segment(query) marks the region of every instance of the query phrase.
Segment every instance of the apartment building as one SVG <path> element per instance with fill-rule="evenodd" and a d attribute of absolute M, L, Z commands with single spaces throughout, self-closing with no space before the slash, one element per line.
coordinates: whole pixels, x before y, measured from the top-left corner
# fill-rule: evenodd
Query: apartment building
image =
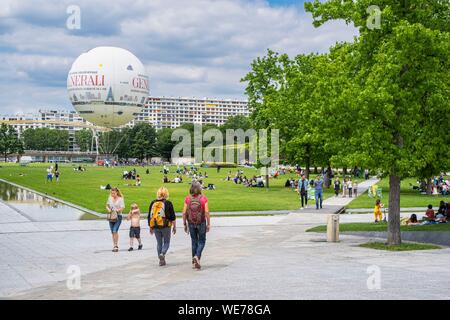
<path fill-rule="evenodd" d="M 169 128 L 176 128 L 185 123 L 208 124 L 223 125 L 229 117 L 239 115 L 249 116 L 249 114 L 247 102 L 242 100 L 220 99 L 175 97 L 152 97 L 150 96 L 145 107 L 132 123 L 128 124 L 131 126 L 136 122 L 147 122 L 152 124 L 156 129 Z"/>

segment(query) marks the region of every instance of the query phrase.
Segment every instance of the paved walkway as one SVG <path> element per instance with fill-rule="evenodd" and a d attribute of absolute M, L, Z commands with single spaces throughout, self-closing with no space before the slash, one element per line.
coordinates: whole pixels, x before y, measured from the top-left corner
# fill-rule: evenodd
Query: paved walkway
<path fill-rule="evenodd" d="M 145 250 L 138 252 L 121 251 L 117 255 L 109 252 L 108 231 L 99 231 L 38 233 L 42 246 L 32 245 L 30 237 L 22 238 L 14 234 L 8 239 L 15 250 L 6 257 L 20 276 L 0 272 L 3 292 L 13 294 L 10 298 L 24 299 L 148 299 L 157 296 L 163 299 L 420 299 L 450 299 L 450 278 L 440 276 L 450 263 L 450 249 L 416 252 L 387 252 L 361 248 L 357 246 L 368 239 L 352 236 L 341 236 L 341 243 L 326 243 L 324 234 L 303 232 L 310 227 L 325 222 L 326 214 L 295 213 L 284 217 L 259 217 L 219 218 L 214 219 L 215 228 L 209 233 L 201 271 L 191 270 L 189 240 L 185 234 L 177 234 L 167 257 L 168 265 L 163 268 L 158 267 L 154 251 L 155 243 L 148 236 L 144 237 Z M 69 263 L 79 265 L 82 271 L 81 290 L 67 290 L 65 269 Z M 366 286 L 373 268 L 380 272 L 380 289 Z M 341 215 L 342 222 L 371 221 L 371 215 Z M 24 286 L 31 290 L 19 291 L 16 283 L 21 280 L 27 282 Z M 28 241 L 28 252 L 22 246 L 14 241 Z M 121 245 L 125 248 L 125 229 L 122 234 Z M 246 220 L 254 225 L 243 225 Z M 43 287 L 43 280 L 48 280 L 47 285 Z M 11 286 L 5 290 L 5 282 Z M 0 256 L 5 257 L 4 251 Z"/>
<path fill-rule="evenodd" d="M 203 269 L 199 271 L 192 270 L 190 263 L 190 239 L 181 230 L 173 237 L 170 251 L 167 256 L 168 265 L 162 268 L 158 266 L 154 240 L 143 223 L 144 250 L 128 252 L 128 223 L 124 221 L 120 234 L 120 253 L 111 253 L 110 233 L 106 221 L 40 222 L 27 222 L 6 207 L 0 205 L 0 218 L 10 217 L 0 224 L 0 297 L 18 299 L 150 299 L 157 296 L 163 299 L 236 299 L 450 299 L 450 279 L 442 276 L 442 270 L 446 270 L 450 262 L 450 249 L 410 252 L 385 252 L 358 247 L 369 239 L 357 236 L 341 235 L 341 243 L 326 243 L 324 234 L 304 232 L 310 227 L 325 223 L 327 216 L 323 214 L 345 205 L 347 198 L 326 202 L 323 210 L 305 210 L 287 215 L 247 217 L 216 217 L 212 219 L 213 227 L 209 234 L 203 260 Z M 81 290 L 69 290 L 66 284 L 68 267 L 72 265 L 79 266 L 81 273 Z M 368 222 L 372 220 L 372 214 L 340 215 L 341 222 Z M 380 280 L 380 287 L 367 287 L 371 271 L 376 269 Z"/>

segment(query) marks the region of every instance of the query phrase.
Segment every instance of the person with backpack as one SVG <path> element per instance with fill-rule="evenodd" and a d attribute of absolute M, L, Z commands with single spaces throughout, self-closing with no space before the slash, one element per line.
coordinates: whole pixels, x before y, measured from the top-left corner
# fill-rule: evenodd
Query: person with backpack
<path fill-rule="evenodd" d="M 157 242 L 157 252 L 159 260 L 159 266 L 163 266 L 166 265 L 165 256 L 170 246 L 171 234 L 171 228 L 174 235 L 176 234 L 176 217 L 173 205 L 171 201 L 167 200 L 169 196 L 168 188 L 162 187 L 157 190 L 157 199 L 152 201 L 149 207 L 148 224 L 150 228 L 150 234 L 155 235 Z"/>
<path fill-rule="evenodd" d="M 202 194 L 202 186 L 197 182 L 193 182 L 190 188 L 190 194 L 185 199 L 183 210 L 183 223 L 185 232 L 190 234 L 192 246 L 192 265 L 194 269 L 201 269 L 200 261 L 206 241 L 206 233 L 210 231 L 211 224 L 210 223 L 210 217 L 207 197 Z"/>

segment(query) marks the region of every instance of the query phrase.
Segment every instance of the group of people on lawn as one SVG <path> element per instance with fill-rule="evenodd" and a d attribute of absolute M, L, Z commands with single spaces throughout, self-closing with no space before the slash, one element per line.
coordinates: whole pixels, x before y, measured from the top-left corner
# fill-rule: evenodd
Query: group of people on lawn
<path fill-rule="evenodd" d="M 401 218 L 401 225 L 428 225 L 433 224 L 446 223 L 450 221 L 450 202 L 447 203 L 441 200 L 439 206 L 437 213 L 433 209 L 433 205 L 429 204 L 425 213 L 425 214 L 420 221 L 416 214 L 411 214 L 410 218 Z M 377 198 L 374 209 L 375 222 L 386 221 L 386 213 L 383 219 L 382 208 L 384 207 L 379 198 L 378 200 Z"/>
<path fill-rule="evenodd" d="M 207 197 L 202 194 L 202 186 L 197 182 L 193 182 L 190 187 L 189 195 L 185 198 L 182 217 L 185 233 L 190 234 L 192 249 L 192 265 L 196 270 L 201 268 L 200 261 L 206 242 L 206 233 L 211 229 L 210 217 Z M 170 246 L 171 234 L 176 235 L 176 216 L 172 202 L 168 200 L 169 196 L 169 192 L 167 188 L 161 186 L 156 193 L 156 199 L 150 203 L 148 212 L 147 223 L 150 229 L 150 234 L 155 236 L 157 243 L 157 252 L 160 266 L 166 265 L 165 257 Z M 119 233 L 118 232 L 123 218 L 122 216 L 125 209 L 125 201 L 123 196 L 118 188 L 112 188 L 106 206 L 113 243 L 113 252 L 118 252 Z M 128 251 L 133 251 L 134 240 L 138 240 L 138 250 L 142 250 L 143 246 L 140 234 L 141 228 L 140 223 L 142 214 L 138 205 L 133 203 L 128 214 L 126 219 L 130 222 L 130 229 L 129 233 L 130 241 L 130 246 Z"/>

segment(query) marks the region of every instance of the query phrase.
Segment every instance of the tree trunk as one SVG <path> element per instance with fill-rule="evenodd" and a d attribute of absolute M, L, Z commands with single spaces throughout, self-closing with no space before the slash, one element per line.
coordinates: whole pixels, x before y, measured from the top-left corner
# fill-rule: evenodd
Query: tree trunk
<path fill-rule="evenodd" d="M 401 245 L 400 218 L 400 184 L 401 180 L 399 176 L 390 174 L 389 179 L 389 188 L 390 186 L 389 195 L 389 203 L 388 226 L 388 240 L 387 238 L 388 245 Z"/>
<path fill-rule="evenodd" d="M 330 164 L 328 164 L 327 169 L 326 176 L 325 174 L 325 179 L 324 183 L 326 188 L 329 188 L 331 184 L 331 168 Z"/>
<path fill-rule="evenodd" d="M 266 166 L 266 188 L 269 188 L 269 168 L 270 167 Z"/>
<path fill-rule="evenodd" d="M 432 180 L 431 178 L 427 178 L 426 183 L 426 194 L 428 195 L 432 195 Z"/>
<path fill-rule="evenodd" d="M 310 150 L 310 146 L 308 144 L 306 147 L 306 156 L 305 161 L 306 159 L 306 164 L 305 175 L 306 179 L 309 179 L 310 168 L 311 162 Z"/>
<path fill-rule="evenodd" d="M 343 167 L 343 174 L 346 175 L 347 175 L 347 167 Z"/>

